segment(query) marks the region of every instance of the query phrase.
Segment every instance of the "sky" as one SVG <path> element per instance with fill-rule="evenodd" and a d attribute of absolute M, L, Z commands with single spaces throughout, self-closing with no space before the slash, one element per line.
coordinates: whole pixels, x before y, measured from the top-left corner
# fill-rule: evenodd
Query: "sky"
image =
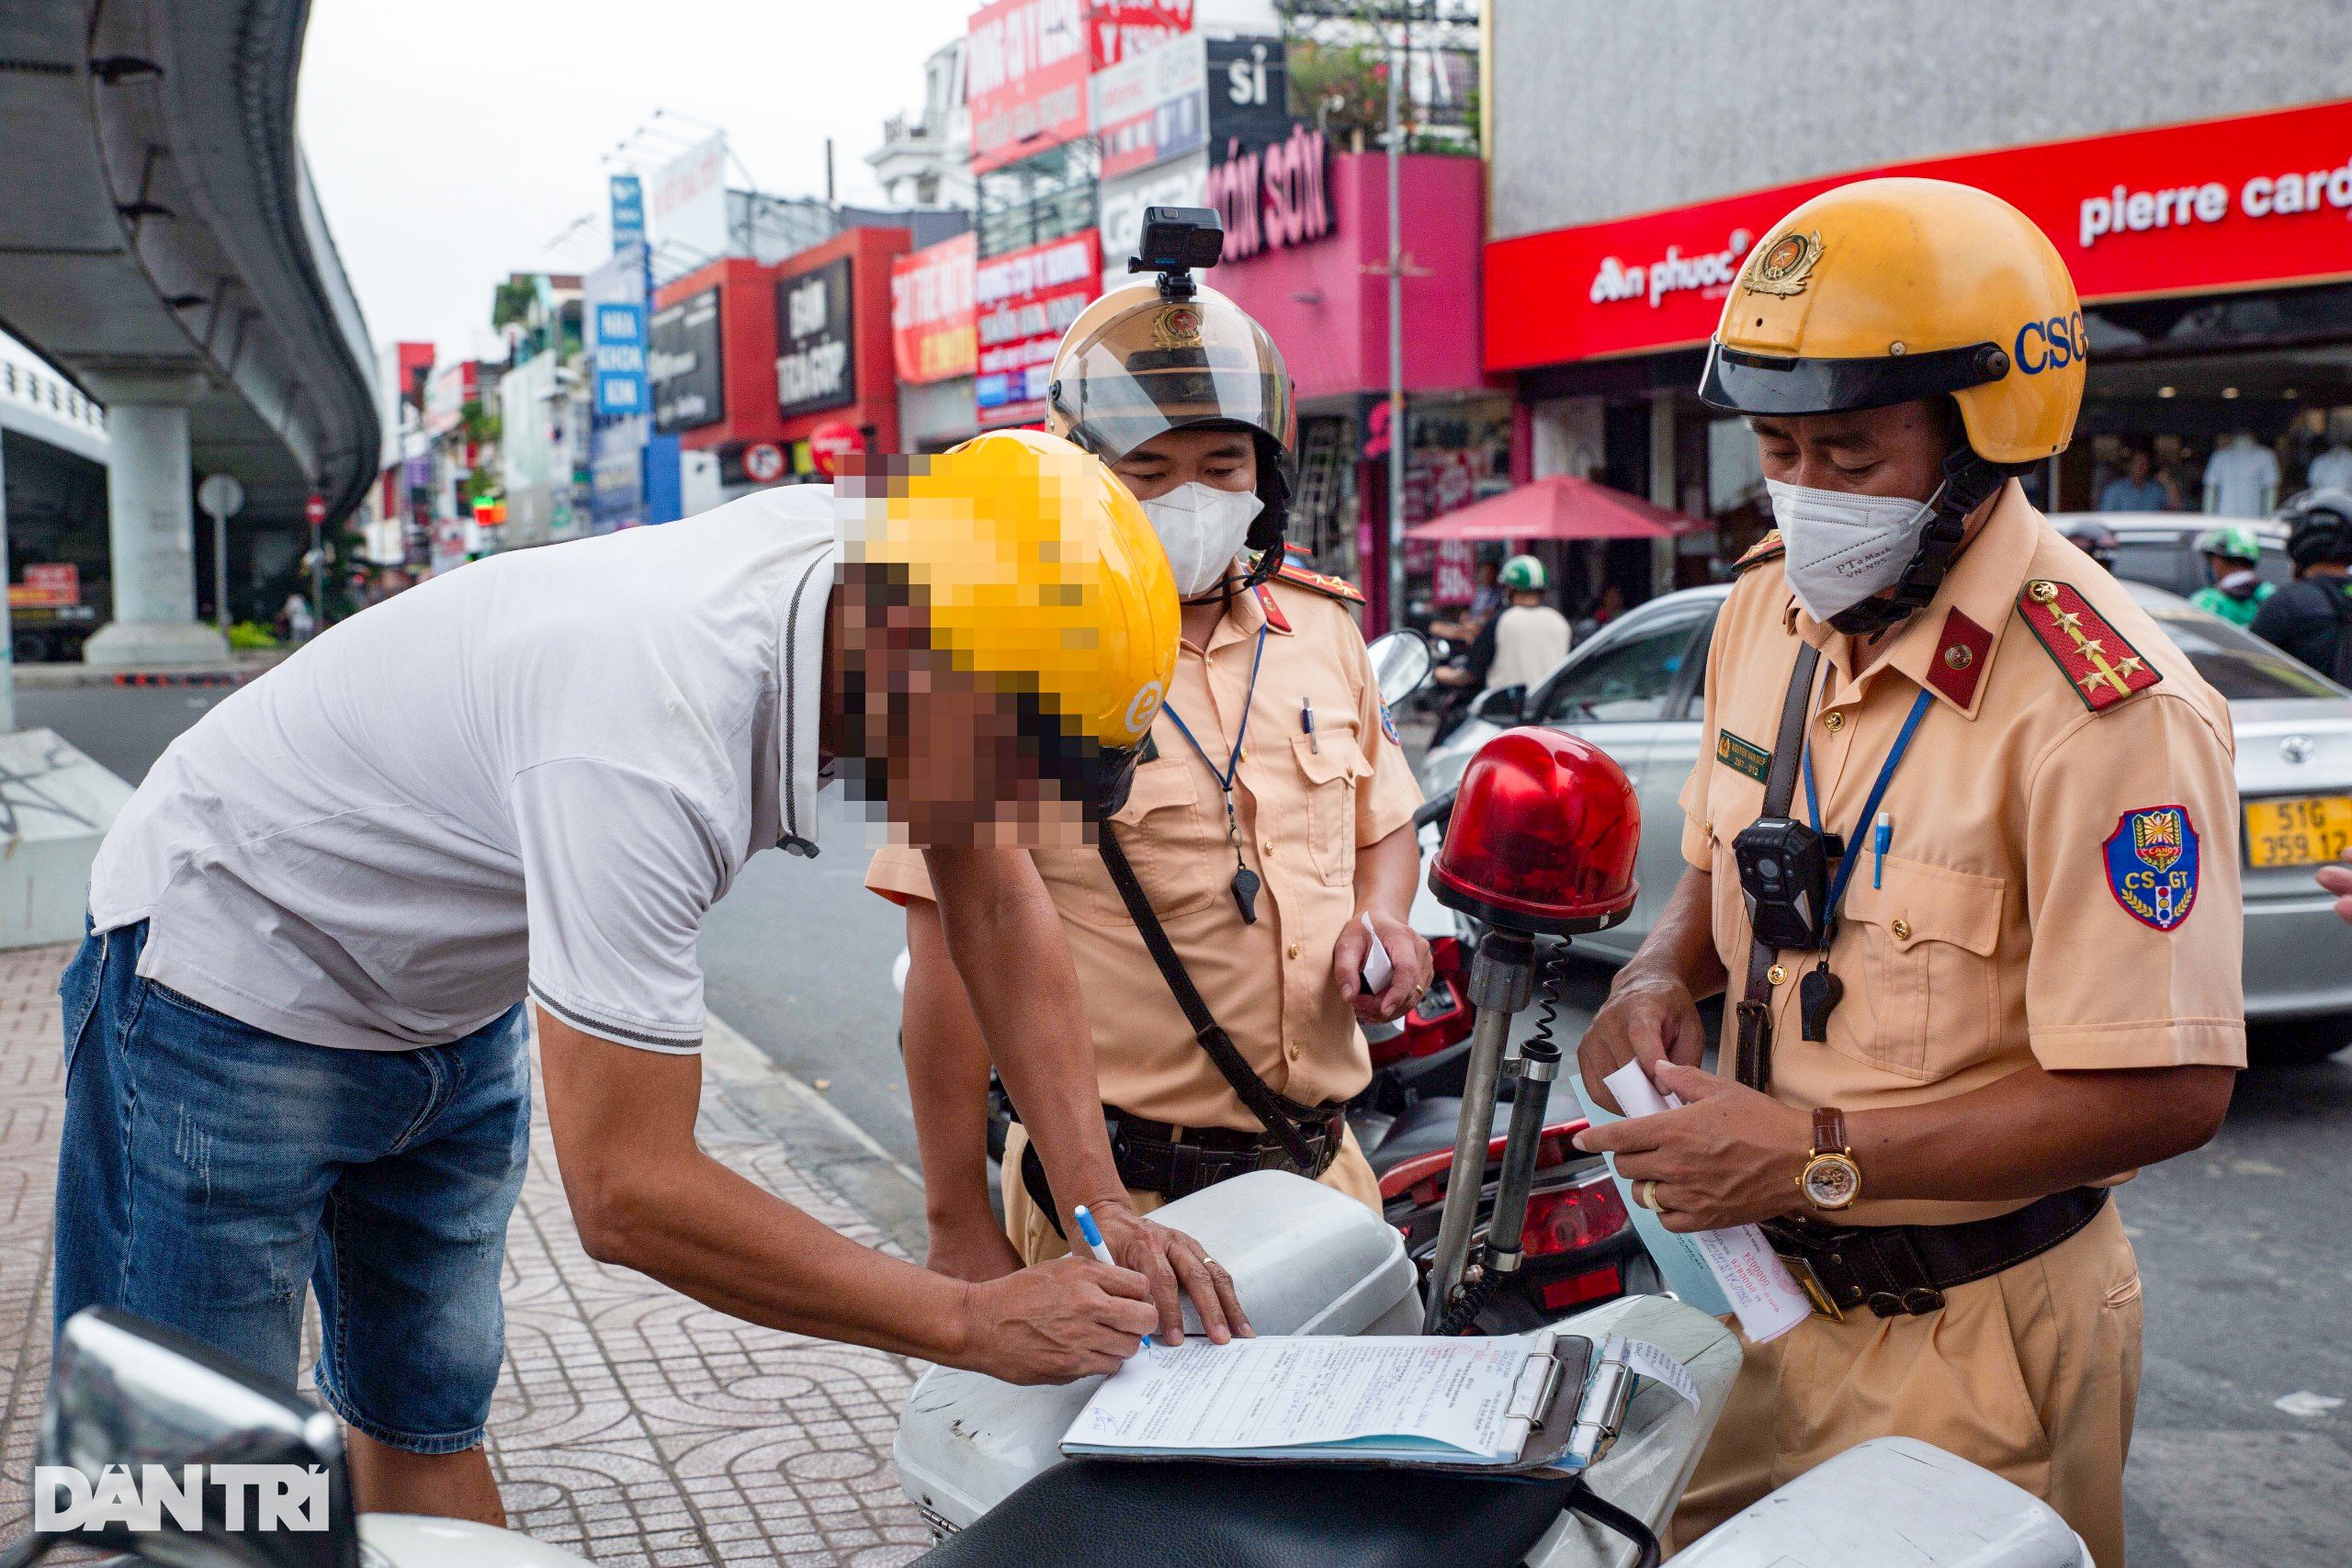
<path fill-rule="evenodd" d="M 834 138 L 837 194 L 843 201 L 879 199 L 863 155 L 879 146 L 885 118 L 921 107 L 924 57 L 964 29 L 971 0 L 312 0 L 300 85 L 300 130 L 331 231 L 376 342 L 426 339 L 448 360 L 493 349 L 488 325 L 492 287 L 511 271 L 584 272 L 604 258 L 605 156 L 662 109 L 725 126 L 736 159 L 728 182 L 786 196 L 823 194 L 825 136 Z M 555 250 L 549 244 L 584 215 L 596 220 Z"/>

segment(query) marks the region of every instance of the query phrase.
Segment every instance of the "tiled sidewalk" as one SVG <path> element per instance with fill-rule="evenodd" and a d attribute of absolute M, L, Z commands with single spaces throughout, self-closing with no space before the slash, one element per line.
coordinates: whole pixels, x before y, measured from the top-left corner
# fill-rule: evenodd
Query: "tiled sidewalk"
<path fill-rule="evenodd" d="M 888 1450 L 912 1374 L 902 1359 L 758 1328 L 707 1309 L 639 1275 L 597 1265 L 582 1252 L 561 1192 L 544 1119 L 534 1130 L 531 1171 L 509 1236 L 506 1289 L 508 1358 L 491 1424 L 491 1450 L 514 1528 L 605 1564 L 885 1565 L 911 1562 L 929 1537 L 898 1486 Z M 62 1080 L 55 979 L 67 948 L 0 953 L 0 1541 L 24 1529 L 30 1452 L 46 1379 L 51 1198 Z M 842 1193 L 899 1179 L 809 1106 L 807 1093 L 721 1025 L 707 1048 L 701 1142 L 714 1156 L 846 1235 L 870 1245 L 893 1245 Z"/>

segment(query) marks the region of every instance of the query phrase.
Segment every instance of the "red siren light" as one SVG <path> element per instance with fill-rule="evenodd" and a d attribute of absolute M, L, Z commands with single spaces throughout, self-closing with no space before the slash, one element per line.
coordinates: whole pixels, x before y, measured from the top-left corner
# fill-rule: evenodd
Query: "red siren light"
<path fill-rule="evenodd" d="M 1549 728 L 1524 726 L 1494 737 L 1477 752 L 1463 773 L 1445 840 L 1430 873 L 1430 890 L 1442 903 L 1497 927 L 1533 936 L 1566 936 L 1600 931 L 1619 923 L 1629 915 L 1638 891 L 1634 873 L 1640 833 L 1639 802 L 1623 771 L 1605 751 L 1577 738 Z"/>

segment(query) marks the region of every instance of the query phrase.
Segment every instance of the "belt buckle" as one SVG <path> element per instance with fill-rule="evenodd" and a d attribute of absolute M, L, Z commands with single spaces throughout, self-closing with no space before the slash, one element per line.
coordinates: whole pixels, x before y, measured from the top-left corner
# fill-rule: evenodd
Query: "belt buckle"
<path fill-rule="evenodd" d="M 1843 1323 L 1845 1315 L 1815 1272 L 1809 1259 L 1802 1254 L 1775 1250 L 1809 1302 L 1813 1314 L 1837 1323 Z"/>

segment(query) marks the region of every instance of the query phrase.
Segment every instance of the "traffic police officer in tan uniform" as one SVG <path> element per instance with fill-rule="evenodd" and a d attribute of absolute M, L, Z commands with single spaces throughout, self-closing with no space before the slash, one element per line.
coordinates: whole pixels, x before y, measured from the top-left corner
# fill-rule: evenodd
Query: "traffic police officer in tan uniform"
<path fill-rule="evenodd" d="M 1428 946 L 1406 923 L 1419 864 L 1410 818 L 1421 798 L 1377 692 L 1348 585 L 1285 559 L 1283 525 L 1296 419 L 1281 354 L 1256 321 L 1211 291 L 1165 281 L 1117 289 L 1092 304 L 1067 332 L 1053 367 L 1050 427 L 1102 457 L 1140 499 L 1168 548 L 1184 603 L 1177 672 L 1126 804 L 1109 827 L 1181 976 L 1162 968 L 1133 907 L 1096 848 L 1040 848 L 1033 853 L 1067 930 L 1091 1023 L 1114 1154 L 1138 1213 L 1253 1168 L 1296 1169 L 1377 1208 L 1378 1182 L 1339 1112 L 1372 1072 L 1359 1021 L 1395 1019 L 1421 996 L 1431 973 Z M 932 1267 L 975 1280 L 1066 1251 L 1065 1221 L 1017 1124 L 1003 1159 L 1004 1229 L 990 1213 L 985 1166 L 987 1052 L 943 942 L 921 857 L 895 847 L 876 855 L 867 886 L 908 907 L 910 958 L 903 1034 L 930 1211 Z M 1359 976 L 1375 933 L 1395 965 L 1383 988 L 1369 992 Z M 1239 1061 L 1201 1039 L 1204 1015 Z M 1168 1330 L 1179 1329 L 1172 1292 L 1163 1292 Z M 1179 999 L 1181 984 L 1195 989 L 1199 1010 Z"/>
<path fill-rule="evenodd" d="M 2014 208 L 1972 187 L 1883 178 L 1826 191 L 1770 230 L 1731 290 L 1701 389 L 1710 405 L 1747 416 L 1781 528 L 1747 558 L 1713 634 L 1702 755 L 1683 792 L 1685 873 L 1652 936 L 1618 977 L 1581 1050 L 1587 1085 L 1636 1056 L 1688 1106 L 1584 1134 L 1677 1232 L 1762 1222 L 1816 1313 L 1747 1359 L 1674 1526 L 1685 1543 L 1776 1486 L 1864 1439 L 1900 1433 L 1939 1445 L 2050 1500 L 2109 1568 L 2123 1562 L 2122 1476 L 2141 1363 L 2140 1279 L 2109 1190 L 2137 1168 L 2198 1147 L 2219 1127 L 2244 1054 L 2238 813 L 2228 709 L 2146 614 L 2027 503 L 2014 477 L 2066 446 L 2084 389 L 2084 325 L 2072 283 L 2050 242 Z M 1718 1076 L 1702 1073 L 1697 998 L 1730 989 Z"/>

